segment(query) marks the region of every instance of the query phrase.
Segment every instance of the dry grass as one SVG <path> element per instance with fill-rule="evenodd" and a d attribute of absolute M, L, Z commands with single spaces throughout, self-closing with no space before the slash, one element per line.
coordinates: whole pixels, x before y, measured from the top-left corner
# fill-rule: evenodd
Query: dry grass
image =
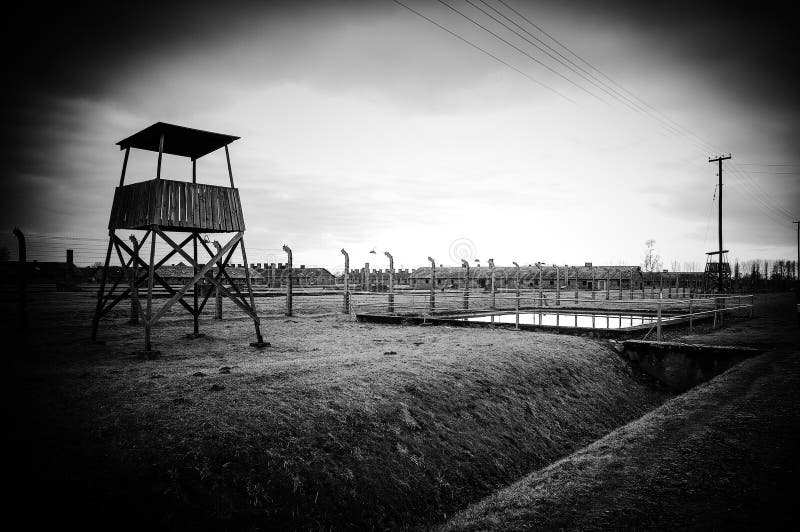
<path fill-rule="evenodd" d="M 253 325 L 244 319 L 202 320 L 203 339 L 187 340 L 190 323 L 174 317 L 157 326 L 153 343 L 164 354 L 157 360 L 141 360 L 130 355 L 141 347 L 141 330 L 125 324 L 125 309 L 116 310 L 100 331 L 106 345 L 88 343 L 92 299 L 88 294 L 41 294 L 31 303 L 37 329 L 17 339 L 17 354 L 13 360 L 15 409 L 13 417 L 19 500 L 15 502 L 32 522 L 77 525 L 228 529 L 417 528 L 441 522 L 456 511 L 516 479 L 578 449 L 660 404 L 667 396 L 637 383 L 614 353 L 602 343 L 578 337 L 500 330 L 353 324 L 337 313 L 340 299 L 313 309 L 318 316 L 264 319 L 264 337 L 274 345 L 263 352 L 249 347 Z"/>
<path fill-rule="evenodd" d="M 800 387 L 800 336 L 791 295 L 761 297 L 758 318 L 703 336 L 683 337 L 686 341 L 727 344 L 749 344 L 774 349 L 765 355 L 743 362 L 710 382 L 673 399 L 652 412 L 579 451 L 529 475 L 458 514 L 442 530 L 574 529 L 603 530 L 757 529 L 786 524 L 794 518 L 793 505 L 797 499 L 798 450 L 800 446 L 800 407 L 797 392 Z"/>

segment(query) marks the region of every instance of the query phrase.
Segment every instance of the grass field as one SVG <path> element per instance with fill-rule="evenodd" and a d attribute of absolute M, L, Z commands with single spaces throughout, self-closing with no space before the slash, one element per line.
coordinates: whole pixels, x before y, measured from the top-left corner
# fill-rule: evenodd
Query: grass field
<path fill-rule="evenodd" d="M 127 309 L 118 307 L 101 326 L 102 345 L 89 342 L 89 322 L 93 308 L 91 293 L 40 293 L 31 299 L 31 331 L 17 336 L 7 329 L 13 320 L 5 320 L 5 334 L 14 338 L 11 358 L 13 482 L 18 488 L 12 503 L 32 527 L 218 529 L 373 529 L 426 528 L 445 523 L 453 514 L 521 478 L 579 450 L 660 405 L 671 396 L 649 383 L 639 383 L 605 342 L 572 336 L 504 330 L 361 324 L 339 313 L 340 297 L 306 298 L 294 318 L 281 317 L 282 299 L 270 298 L 258 301 L 268 350 L 251 349 L 252 323 L 227 307 L 225 321 L 202 318 L 200 339 L 186 339 L 192 323 L 176 313 L 156 326 L 153 340 L 162 357 L 147 361 L 131 354 L 142 348 L 142 328 L 126 325 Z M 14 308 L 6 303 L 2 311 L 10 317 Z"/>
<path fill-rule="evenodd" d="M 74 524 L 151 524 L 183 528 L 394 528 L 433 525 L 500 487 L 583 446 L 661 403 L 668 395 L 638 383 L 613 351 L 603 344 L 577 337 L 494 330 L 462 330 L 445 327 L 378 326 L 351 322 L 337 311 L 340 300 L 319 303 L 312 316 L 266 317 L 262 330 L 273 347 L 262 351 L 247 346 L 253 339 L 252 323 L 244 319 L 202 320 L 203 339 L 187 339 L 191 323 L 177 315 L 156 326 L 153 341 L 163 356 L 145 361 L 130 354 L 141 348 L 142 329 L 125 324 L 126 310 L 120 307 L 100 328 L 104 346 L 89 343 L 90 294 L 39 294 L 31 301 L 32 331 L 19 337 L 12 363 L 15 375 L 15 434 L 22 459 L 20 502 L 33 520 L 58 518 Z M 56 513 L 38 511 L 45 499 Z"/>

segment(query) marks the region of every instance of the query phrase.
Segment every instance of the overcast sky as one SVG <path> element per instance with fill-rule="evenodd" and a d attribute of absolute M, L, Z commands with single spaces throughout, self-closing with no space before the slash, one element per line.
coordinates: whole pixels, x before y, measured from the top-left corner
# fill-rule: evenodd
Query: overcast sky
<path fill-rule="evenodd" d="M 115 143 L 158 120 L 243 137 L 230 146 L 234 176 L 242 197 L 250 262 L 283 262 L 282 243 L 293 247 L 296 264 L 339 266 L 342 246 L 350 251 L 352 263 L 385 267 L 384 250 L 392 251 L 397 268 L 422 266 L 430 254 L 440 263 L 456 265 L 459 254 L 498 263 L 641 264 L 646 240 L 652 238 L 667 267 L 672 261 L 704 263 L 706 251 L 717 249 L 716 168 L 707 158 L 732 152 L 723 169 L 724 244 L 734 258 L 795 258 L 796 234 L 792 220 L 800 217 L 800 128 L 797 83 L 798 26 L 789 12 L 768 3 L 620 2 L 445 0 L 401 0 L 417 14 L 390 0 L 368 2 L 176 3 L 112 3 L 17 14 L 4 19 L 4 48 L 9 52 L 3 114 L 2 226 L 43 234 L 103 238 L 123 156 Z M 200 182 L 226 184 L 223 151 L 197 161 Z M 154 178 L 156 155 L 151 152 L 133 151 L 128 182 Z M 172 179 L 190 179 L 190 161 L 167 156 L 162 176 Z M 459 10 L 507 41 L 500 40 L 455 11 Z M 461 40 L 419 14 L 462 36 Z M 520 35 L 488 17 L 490 13 Z M 537 43 L 560 62 L 530 44 Z"/>

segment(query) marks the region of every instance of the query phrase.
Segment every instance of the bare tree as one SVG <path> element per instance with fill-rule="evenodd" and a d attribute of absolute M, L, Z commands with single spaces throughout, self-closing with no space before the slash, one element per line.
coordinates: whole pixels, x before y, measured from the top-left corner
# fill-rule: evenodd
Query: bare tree
<path fill-rule="evenodd" d="M 644 271 L 652 273 L 660 270 L 662 266 L 661 257 L 656 253 L 654 248 L 655 240 L 653 239 L 648 239 L 645 243 L 647 250 L 644 258 L 643 267 Z"/>

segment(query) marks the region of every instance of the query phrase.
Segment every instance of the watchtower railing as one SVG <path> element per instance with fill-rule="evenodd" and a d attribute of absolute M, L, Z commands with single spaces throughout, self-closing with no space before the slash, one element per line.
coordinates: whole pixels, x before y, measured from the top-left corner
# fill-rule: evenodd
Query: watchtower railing
<path fill-rule="evenodd" d="M 108 229 L 145 229 L 154 224 L 165 230 L 180 231 L 197 230 L 205 232 L 233 232 L 244 231 L 245 227 L 239 193 L 236 188 L 161 179 L 147 181 L 116 187 Z"/>

